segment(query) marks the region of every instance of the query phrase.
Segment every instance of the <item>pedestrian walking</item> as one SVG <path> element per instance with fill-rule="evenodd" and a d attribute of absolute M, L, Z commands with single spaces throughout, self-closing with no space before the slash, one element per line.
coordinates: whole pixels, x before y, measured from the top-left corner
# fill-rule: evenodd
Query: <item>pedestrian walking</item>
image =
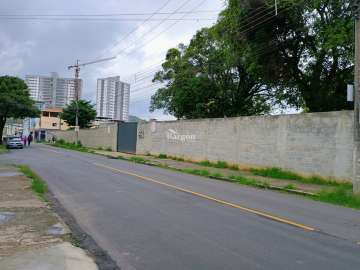
<path fill-rule="evenodd" d="M 27 139 L 28 143 L 28 145 L 29 147 L 33 139 L 32 134 L 30 133 Z"/>
<path fill-rule="evenodd" d="M 28 146 L 27 145 L 27 137 L 28 136 L 24 135 L 22 137 L 24 147 Z"/>

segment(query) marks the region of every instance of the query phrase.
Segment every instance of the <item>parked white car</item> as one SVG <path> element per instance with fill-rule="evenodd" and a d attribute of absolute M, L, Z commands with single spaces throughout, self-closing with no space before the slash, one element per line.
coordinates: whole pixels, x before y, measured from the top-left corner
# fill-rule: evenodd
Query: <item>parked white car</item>
<path fill-rule="evenodd" d="M 22 138 L 16 137 L 11 137 L 13 138 L 8 138 L 6 146 L 9 149 L 23 149 L 24 147 L 23 143 L 21 139 Z"/>

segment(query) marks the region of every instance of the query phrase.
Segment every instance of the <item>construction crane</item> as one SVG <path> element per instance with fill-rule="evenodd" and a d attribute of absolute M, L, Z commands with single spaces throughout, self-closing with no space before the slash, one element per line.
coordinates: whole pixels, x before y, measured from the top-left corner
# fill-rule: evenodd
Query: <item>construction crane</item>
<path fill-rule="evenodd" d="M 78 144 L 79 132 L 79 118 L 78 120 L 79 112 L 79 108 L 78 104 L 79 98 L 79 80 L 81 67 L 82 67 L 93 64 L 103 62 L 112 60 L 116 58 L 116 56 L 114 57 L 106 58 L 88 62 L 80 64 L 80 62 L 78 59 L 75 64 L 75 65 L 68 66 L 68 70 L 74 69 L 75 71 L 75 84 L 74 88 L 75 92 L 76 108 L 75 130 L 76 132 L 76 144 Z"/>

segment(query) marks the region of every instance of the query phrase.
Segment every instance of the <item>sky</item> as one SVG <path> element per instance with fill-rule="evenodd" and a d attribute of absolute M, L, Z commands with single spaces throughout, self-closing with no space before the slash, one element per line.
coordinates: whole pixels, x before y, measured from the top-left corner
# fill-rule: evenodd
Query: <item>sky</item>
<path fill-rule="evenodd" d="M 155 118 L 159 120 L 172 119 L 172 116 L 164 114 L 161 110 L 150 114 L 149 109 L 151 95 L 156 92 L 156 86 L 151 85 L 152 75 L 160 69 L 159 65 L 164 59 L 167 50 L 181 43 L 187 44 L 198 29 L 215 24 L 219 10 L 224 8 L 225 0 L 138 0 L 134 1 L 122 0 L 60 0 L 0 0 L 0 76 L 7 75 L 25 78 L 25 75 L 47 75 L 55 71 L 62 77 L 74 77 L 73 71 L 67 70 L 67 66 L 74 64 L 77 59 L 84 63 L 93 60 L 117 56 L 114 60 L 87 66 L 81 70 L 81 77 L 84 81 L 83 98 L 96 102 L 96 79 L 112 76 L 120 76 L 122 80 L 131 83 L 130 114 L 145 119 Z M 121 17 L 132 21 L 116 20 L 112 16 L 110 20 L 102 20 L 101 16 L 93 20 L 84 20 L 80 15 L 120 14 L 118 13 L 145 14 Z M 26 17 L 14 17 L 14 15 L 31 16 L 56 15 L 75 15 L 71 21 L 58 16 L 56 20 L 46 20 L 30 19 Z M 199 13 L 185 14 L 173 14 L 175 12 L 200 11 Z M 146 20 L 156 11 L 167 14 L 153 16 L 150 20 Z M 164 18 L 171 19 L 163 22 Z"/>

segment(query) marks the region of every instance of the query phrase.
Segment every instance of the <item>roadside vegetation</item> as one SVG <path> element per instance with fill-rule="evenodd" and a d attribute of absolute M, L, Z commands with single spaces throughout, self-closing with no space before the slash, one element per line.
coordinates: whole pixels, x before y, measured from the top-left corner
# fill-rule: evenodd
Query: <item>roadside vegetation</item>
<path fill-rule="evenodd" d="M 6 153 L 8 151 L 4 145 L 0 145 L 0 154 Z"/>
<path fill-rule="evenodd" d="M 297 0 L 277 1 L 278 16 L 274 16 L 272 12 L 265 14 L 261 12 L 274 8 L 274 0 L 227 0 L 225 7 L 214 25 L 200 29 L 192 38 L 167 51 L 166 58 L 152 80 L 163 84 L 151 98 L 150 111 L 162 109 L 179 119 L 216 118 L 269 114 L 278 109 L 294 108 L 307 112 L 322 112 L 353 109 L 353 104 L 346 101 L 346 83 L 353 81 L 354 65 L 354 24 L 350 1 L 319 0 L 313 1 Z M 249 29 L 250 21 L 256 23 Z"/>
<path fill-rule="evenodd" d="M 253 168 L 250 170 L 254 175 L 277 179 L 294 180 L 301 183 L 312 184 L 320 185 L 341 186 L 346 186 L 351 187 L 351 183 L 343 183 L 337 182 L 331 179 L 327 179 L 319 176 L 313 175 L 315 176 L 305 177 L 300 175 L 294 172 L 288 170 L 284 170 L 280 168 L 274 167 L 272 168 L 257 169 Z"/>
<path fill-rule="evenodd" d="M 46 200 L 45 195 L 45 194 L 47 190 L 47 186 L 45 182 L 34 172 L 27 166 L 25 165 L 20 165 L 18 166 L 17 166 L 19 170 L 20 171 L 27 177 L 31 180 L 31 187 L 34 192 L 39 195 L 42 199 Z"/>
<path fill-rule="evenodd" d="M 126 156 L 122 155 L 115 157 L 100 153 L 110 158 L 129 161 L 137 163 L 160 167 L 166 169 L 209 178 L 263 189 L 268 189 L 300 195 L 318 201 L 356 209 L 360 209 L 360 196 L 352 194 L 352 183 L 336 182 L 332 179 L 329 179 L 317 176 L 305 177 L 291 171 L 278 168 L 269 168 L 257 169 L 253 168 L 245 172 L 252 175 L 238 175 L 244 172 L 235 164 L 230 164 L 224 161 L 212 162 L 207 160 L 198 162 L 192 162 L 181 157 L 177 157 L 161 154 L 155 156 L 148 154 L 148 158 L 155 158 L 159 160 L 156 162 L 140 156 Z M 232 170 L 235 174 L 226 175 L 221 172 L 213 172 L 207 169 L 189 168 L 177 168 L 165 163 L 165 159 L 175 160 L 175 161 L 191 163 L 211 168 Z M 97 154 L 95 150 L 82 146 L 60 140 L 55 144 L 50 145 L 54 146 L 82 152 Z M 317 193 L 312 193 L 301 190 L 298 185 L 307 184 L 322 186 L 324 188 Z M 271 185 L 271 181 L 264 181 L 269 179 L 289 181 L 295 182 L 280 187 Z"/>
<path fill-rule="evenodd" d="M 92 150 L 86 147 L 82 146 L 81 142 L 79 140 L 78 144 L 74 143 L 70 143 L 65 141 L 61 139 L 57 141 L 56 142 L 56 143 L 50 145 L 52 146 L 66 149 L 78 151 L 88 153 L 94 153 L 94 150 Z"/>

